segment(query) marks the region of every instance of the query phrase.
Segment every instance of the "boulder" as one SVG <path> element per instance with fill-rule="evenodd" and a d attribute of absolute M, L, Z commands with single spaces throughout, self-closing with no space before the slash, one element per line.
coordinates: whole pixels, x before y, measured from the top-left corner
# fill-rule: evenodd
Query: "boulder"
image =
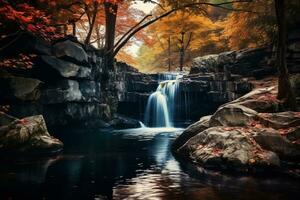
<path fill-rule="evenodd" d="M 264 88 L 259 88 L 255 89 L 243 96 L 233 101 L 228 103 L 229 104 L 236 104 L 244 106 L 249 108 L 258 112 L 277 112 L 279 109 L 279 103 L 280 103 L 276 98 L 276 87 L 262 87 Z"/>
<path fill-rule="evenodd" d="M 52 56 L 41 56 L 41 59 L 48 65 L 52 68 L 59 73 L 59 75 L 65 78 L 69 78 L 74 77 L 78 78 L 91 79 L 92 73 L 92 69 L 87 67 L 80 66 L 74 63 L 67 61 L 65 61 L 61 59 L 57 59 L 56 57 Z"/>
<path fill-rule="evenodd" d="M 121 116 L 118 116 L 116 117 L 108 124 L 112 125 L 110 126 L 116 129 L 124 129 L 137 128 L 141 127 L 141 125 L 139 121 L 134 119 Z"/>
<path fill-rule="evenodd" d="M 286 129 L 288 128 L 300 126 L 300 113 L 298 112 L 293 112 L 287 111 L 289 112 L 271 113 L 261 113 L 258 115 L 259 119 L 259 120 L 264 126 L 269 127 L 276 129 Z"/>
<path fill-rule="evenodd" d="M 18 119 L 10 115 L 8 115 L 0 111 L 0 127 L 11 123 L 16 120 Z"/>
<path fill-rule="evenodd" d="M 250 133 L 256 142 L 264 149 L 274 152 L 278 155 L 280 159 L 285 160 L 290 160 L 288 159 L 295 160 L 299 160 L 300 156 L 300 144 L 294 143 L 285 137 L 281 135 L 280 131 L 272 129 L 273 128 L 260 128 L 258 129 L 251 129 Z M 299 134 L 297 138 L 298 140 L 299 138 Z"/>
<path fill-rule="evenodd" d="M 64 80 L 57 82 L 57 85 L 52 88 L 47 89 L 43 91 L 42 98 L 43 102 L 46 104 L 52 104 L 70 102 L 78 102 L 82 100 L 82 94 L 79 88 L 79 84 L 77 81 L 71 80 Z"/>
<path fill-rule="evenodd" d="M 211 114 L 210 116 L 206 116 L 202 117 L 199 121 L 193 124 L 186 128 L 186 130 L 179 136 L 175 139 L 172 145 L 172 150 L 175 150 L 179 148 L 187 142 L 188 140 L 196 135 L 201 132 L 208 128 L 209 128 L 209 122 L 211 118 Z"/>
<path fill-rule="evenodd" d="M 222 127 L 213 127 L 203 131 L 190 139 L 181 147 L 176 151 L 180 154 L 187 156 L 191 159 L 198 163 L 202 164 L 209 167 L 223 167 L 227 169 L 229 168 L 235 170 L 248 170 L 249 168 L 280 167 L 279 157 L 273 152 L 261 149 L 258 145 L 251 140 L 244 132 L 242 128 L 235 128 L 229 129 Z"/>
<path fill-rule="evenodd" d="M 22 119 L 17 119 L 6 124 L 5 125 L 1 124 L 0 129 L 0 151 L 4 152 L 32 153 L 30 152 L 41 153 L 51 153 L 58 152 L 62 150 L 63 146 L 62 142 L 49 135 L 43 116 L 38 115 L 36 116 L 27 117 Z M 0 118 L 3 118 L 4 113 L 0 113 Z M 5 118 L 11 118 L 10 116 Z"/>
<path fill-rule="evenodd" d="M 211 55 L 207 55 L 202 57 L 198 57 L 194 59 L 192 65 L 191 69 L 190 74 L 202 73 L 213 72 L 217 72 L 218 60 L 219 55 L 218 54 L 215 54 Z"/>
<path fill-rule="evenodd" d="M 0 92 L 7 98 L 16 100 L 15 99 L 23 101 L 34 101 L 39 99 L 41 94 L 40 90 L 42 86 L 42 82 L 41 81 L 37 79 L 21 77 L 13 76 L 9 74 L 9 75 L 5 76 L 1 76 L 0 79 L 1 84 L 0 87 Z"/>
<path fill-rule="evenodd" d="M 214 126 L 244 126 L 248 124 L 252 121 L 256 119 L 258 113 L 255 111 L 251 109 L 241 105 L 235 104 L 230 104 L 223 106 L 218 109 L 211 118 L 209 124 L 211 127 Z"/>
<path fill-rule="evenodd" d="M 55 56 L 59 58 L 64 58 L 68 59 L 73 60 L 80 63 L 88 63 L 88 56 L 87 54 L 80 44 L 69 40 L 68 40 L 61 42 L 57 43 L 54 45 L 52 50 Z"/>

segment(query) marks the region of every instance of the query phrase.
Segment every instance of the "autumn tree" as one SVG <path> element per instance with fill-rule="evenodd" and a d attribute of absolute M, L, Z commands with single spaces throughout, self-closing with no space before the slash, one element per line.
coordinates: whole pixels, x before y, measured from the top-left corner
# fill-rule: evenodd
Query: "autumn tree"
<path fill-rule="evenodd" d="M 178 11 L 150 26 L 147 30 L 148 35 L 152 38 L 152 42 L 144 44 L 152 48 L 151 49 L 152 53 L 145 52 L 142 47 L 139 53 L 139 68 L 146 62 L 142 59 L 146 53 L 149 60 L 153 60 L 152 66 L 157 66 L 161 70 L 165 70 L 169 68 L 169 63 L 172 62 L 172 70 L 176 70 L 173 66 L 181 68 L 185 65 L 186 66 L 191 63 L 193 57 L 213 53 L 220 52 L 226 50 L 225 43 L 219 35 L 222 30 L 222 26 L 218 22 L 214 22 L 207 17 L 196 15 L 181 11 Z"/>
<path fill-rule="evenodd" d="M 0 50 L 4 50 L 7 47 L 11 45 L 17 40 L 21 37 L 24 32 L 29 32 L 45 39 L 50 39 L 56 37 L 55 31 L 55 27 L 51 26 L 49 17 L 43 11 L 38 9 L 32 5 L 23 1 L 15 1 L 13 2 L 4 0 L 0 0 L 0 31 L 1 37 L 0 41 L 1 47 L 0 45 Z"/>
<path fill-rule="evenodd" d="M 274 8 L 273 4 L 273 0 L 254 0 L 253 2 L 249 3 L 240 4 L 234 5 L 234 8 L 242 10 L 246 10 L 248 12 L 229 12 L 227 17 L 223 20 L 224 22 L 224 33 L 222 36 L 228 39 L 228 44 L 231 49 L 236 50 L 246 48 L 253 48 L 266 45 L 272 43 L 276 37 L 274 37 L 276 30 L 276 24 Z"/>

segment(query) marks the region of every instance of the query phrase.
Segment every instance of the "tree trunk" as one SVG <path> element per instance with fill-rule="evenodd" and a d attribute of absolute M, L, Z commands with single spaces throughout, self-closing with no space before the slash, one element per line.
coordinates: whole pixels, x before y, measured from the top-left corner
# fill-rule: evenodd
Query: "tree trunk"
<path fill-rule="evenodd" d="M 171 69 L 171 36 L 169 36 L 168 41 L 168 70 L 170 73 Z"/>
<path fill-rule="evenodd" d="M 72 33 L 75 38 L 76 36 L 76 22 L 73 22 L 72 25 L 73 31 L 72 32 L 74 33 Z"/>
<path fill-rule="evenodd" d="M 287 67 L 286 58 L 286 52 L 287 46 L 286 48 L 287 30 L 286 18 L 285 9 L 285 0 L 275 0 L 275 7 L 277 20 L 278 32 L 277 54 L 277 58 L 276 60 L 278 71 L 279 78 L 278 79 L 278 94 L 277 98 L 280 100 L 283 100 L 285 105 L 289 108 L 293 110 L 297 109 L 296 108 L 296 102 L 289 78 L 289 75 Z"/>
<path fill-rule="evenodd" d="M 89 30 L 84 43 L 86 44 L 84 45 L 88 45 L 90 42 L 90 41 L 93 31 L 95 24 L 96 19 L 98 11 L 98 4 L 96 0 L 94 3 L 94 7 L 92 15 L 92 21 L 91 19 Z"/>
<path fill-rule="evenodd" d="M 95 28 L 97 39 L 96 37 L 97 42 L 96 40 L 97 48 L 100 49 L 102 48 L 101 43 L 101 37 L 100 30 L 100 26 L 98 23 Z"/>
<path fill-rule="evenodd" d="M 106 20 L 105 31 L 106 29 L 105 36 L 105 45 L 106 59 L 106 63 L 109 68 L 110 66 L 110 69 L 113 69 L 114 53 L 115 32 L 116 26 L 117 13 L 118 9 L 118 4 L 106 3 L 104 4 L 105 8 L 105 14 Z"/>
<path fill-rule="evenodd" d="M 180 71 L 183 71 L 184 60 L 185 52 L 184 37 L 185 33 L 183 31 L 181 34 L 181 38 L 180 43 L 181 41 L 180 54 L 180 63 L 179 68 L 180 66 Z"/>

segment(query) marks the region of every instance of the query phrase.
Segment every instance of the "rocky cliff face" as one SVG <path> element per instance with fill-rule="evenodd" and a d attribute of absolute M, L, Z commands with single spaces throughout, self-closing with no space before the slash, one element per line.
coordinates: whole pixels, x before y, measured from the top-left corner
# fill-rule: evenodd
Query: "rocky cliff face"
<path fill-rule="evenodd" d="M 211 72 L 222 72 L 226 71 L 233 74 L 237 74 L 249 77 L 262 78 L 266 76 L 272 75 L 276 74 L 277 70 L 275 66 L 274 59 L 275 53 L 271 46 L 267 47 L 252 49 L 246 49 L 235 51 L 226 52 L 219 54 L 209 55 L 195 58 L 192 65 L 191 69 L 190 74 L 204 73 Z M 287 63 L 290 73 L 300 73 L 300 29 L 297 29 L 290 32 L 289 33 L 287 55 Z"/>
<path fill-rule="evenodd" d="M 30 36 L 26 36 L 17 42 L 15 49 L 17 52 L 7 49 L 7 57 L 12 56 L 18 53 L 34 54 L 33 67 L 30 69 L 22 70 L 11 67 L 6 70 L 1 69 L 0 80 L 1 83 L 0 90 L 1 97 L 0 104 L 10 104 L 10 114 L 20 117 L 42 114 L 48 126 L 66 126 L 75 125 L 79 122 L 82 124 L 97 123 L 101 124 L 111 119 L 117 108 L 117 91 L 115 85 L 115 73 L 108 70 L 104 71 L 104 58 L 101 52 L 90 47 L 86 48 L 81 44 L 72 38 L 61 40 L 51 45 Z M 22 43 L 26 47 L 21 47 Z"/>
<path fill-rule="evenodd" d="M 219 105 L 235 99 L 250 91 L 252 86 L 247 80 L 237 75 L 227 75 L 223 73 L 204 73 L 206 74 L 183 75 L 183 77 L 177 80 L 176 83 L 175 107 L 175 114 L 174 118 L 175 122 L 186 122 L 191 120 L 193 121 L 197 120 L 202 116 L 215 111 Z M 163 74 L 144 74 L 134 71 L 127 70 L 117 74 L 117 83 L 119 103 L 118 112 L 124 114 L 140 119 L 143 119 L 148 98 L 157 88 L 160 82 L 170 77 L 165 76 L 174 76 L 173 79 L 175 79 L 176 75 L 167 73 Z"/>

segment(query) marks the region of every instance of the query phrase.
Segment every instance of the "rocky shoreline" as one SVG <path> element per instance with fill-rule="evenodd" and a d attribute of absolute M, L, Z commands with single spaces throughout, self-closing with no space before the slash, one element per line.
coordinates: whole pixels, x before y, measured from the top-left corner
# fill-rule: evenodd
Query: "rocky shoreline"
<path fill-rule="evenodd" d="M 300 145 L 300 112 L 284 111 L 280 101 L 276 100 L 277 87 L 268 85 L 263 87 L 259 86 L 249 93 L 233 101 L 221 106 L 213 115 L 203 117 L 197 122 L 188 127 L 175 141 L 172 146 L 173 153 L 180 157 L 191 161 L 208 168 L 214 168 L 224 170 L 228 170 L 248 172 L 276 170 L 285 168 L 287 163 L 295 168 L 299 177 Z M 265 85 L 266 80 L 262 80 L 262 85 Z"/>

